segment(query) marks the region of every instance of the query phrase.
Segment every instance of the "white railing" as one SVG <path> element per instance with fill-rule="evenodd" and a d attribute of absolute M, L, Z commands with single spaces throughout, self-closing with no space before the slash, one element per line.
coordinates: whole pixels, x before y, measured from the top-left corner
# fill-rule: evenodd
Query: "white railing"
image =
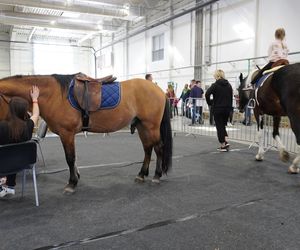
<path fill-rule="evenodd" d="M 180 132 L 193 135 L 201 135 L 217 137 L 216 130 L 213 119 L 210 119 L 210 110 L 204 98 L 190 98 L 182 105 L 181 101 L 177 104 L 178 112 L 178 116 L 173 113 L 172 120 L 172 130 L 175 132 Z M 245 123 L 245 113 L 239 113 L 238 109 L 234 107 L 232 115 L 232 121 L 229 120 L 227 124 L 227 129 L 230 139 L 245 142 L 250 145 L 254 143 L 258 142 L 257 135 L 257 124 L 251 111 L 250 123 Z M 292 131 L 287 117 L 283 117 L 279 130 L 282 142 L 283 142 L 289 152 L 293 153 L 297 153 L 297 146 L 295 136 Z M 264 119 L 265 123 L 264 128 L 264 147 L 272 147 L 276 148 L 276 143 L 273 139 L 272 135 L 273 129 L 273 120 L 271 116 L 264 115 Z M 202 106 L 202 112 L 196 115 L 195 123 L 192 125 L 192 115 L 194 107 L 193 100 Z M 169 108 L 173 111 L 173 107 Z M 200 116 L 202 120 L 199 120 Z"/>

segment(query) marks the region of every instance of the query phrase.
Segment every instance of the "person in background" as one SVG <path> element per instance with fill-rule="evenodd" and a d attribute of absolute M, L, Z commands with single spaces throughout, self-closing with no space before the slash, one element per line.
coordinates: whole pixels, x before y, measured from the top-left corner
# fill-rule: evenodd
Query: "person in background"
<path fill-rule="evenodd" d="M 242 124 L 244 124 L 246 126 L 251 126 L 251 108 L 248 107 L 248 105 L 245 105 L 244 112 L 244 121 L 243 119 Z"/>
<path fill-rule="evenodd" d="M 182 116 L 184 116 L 186 114 L 187 106 L 186 100 L 188 99 L 190 94 L 190 90 L 188 84 L 185 84 L 185 85 L 179 98 L 179 100 L 182 100 L 181 104 Z"/>
<path fill-rule="evenodd" d="M 203 97 L 203 90 L 199 85 L 200 81 L 193 81 L 192 80 L 193 84 L 191 88 L 190 96 L 192 107 L 192 123 L 189 125 L 194 125 L 196 121 L 196 114 L 199 115 L 199 123 L 201 123 L 200 110 L 200 106 L 201 100 L 199 99 Z"/>
<path fill-rule="evenodd" d="M 39 108 L 38 104 L 39 90 L 37 86 L 33 86 L 30 92 L 30 94 L 32 101 L 32 115 L 30 119 L 27 113 L 29 106 L 28 102 L 24 99 L 19 97 L 12 97 L 9 103 L 10 116 L 9 120 L 0 122 L 0 145 L 23 142 L 31 139 L 34 127 L 37 123 L 39 116 Z M 16 174 L 12 175 L 8 175 L 5 180 L 5 183 L 1 183 L 0 190 L 0 197 L 3 197 L 7 195 L 15 195 Z"/>
<path fill-rule="evenodd" d="M 285 60 L 285 64 L 289 64 L 287 59 L 289 50 L 285 41 L 285 30 L 282 28 L 277 28 L 275 32 L 275 41 L 272 42 L 269 47 L 268 51 L 268 55 L 269 63 L 265 65 L 253 79 L 252 78 L 251 84 L 255 84 L 262 76 L 264 71 L 268 70 L 280 60 Z"/>
<path fill-rule="evenodd" d="M 167 90 L 166 95 L 169 100 L 170 104 L 170 108 L 171 118 L 173 118 L 173 114 L 174 102 L 176 98 L 175 92 L 173 87 L 172 84 L 169 84 Z"/>
<path fill-rule="evenodd" d="M 220 143 L 218 150 L 223 152 L 228 151 L 229 147 L 229 143 L 227 142 L 228 134 L 226 130 L 226 126 L 230 112 L 232 108 L 233 90 L 229 82 L 225 78 L 225 74 L 223 70 L 219 69 L 215 71 L 214 76 L 216 82 L 212 84 L 206 92 L 205 97 L 208 105 L 212 106 L 217 132 L 217 136 Z M 211 94 L 213 97 L 213 103 L 210 98 Z"/>
<path fill-rule="evenodd" d="M 177 105 L 179 101 L 179 99 L 177 98 L 175 98 L 173 104 L 173 108 L 174 116 L 176 116 L 177 115 L 178 117 L 178 106 Z"/>
<path fill-rule="evenodd" d="M 153 79 L 152 74 L 146 74 L 145 77 L 145 79 L 151 81 L 152 83 Z"/>
<path fill-rule="evenodd" d="M 200 88 L 200 92 L 203 94 L 200 95 L 201 100 L 198 100 L 198 103 L 196 100 L 196 106 L 200 107 L 199 108 L 199 123 L 203 123 L 202 115 L 203 113 L 203 102 L 202 98 L 203 98 L 204 91 L 201 85 L 201 81 L 199 80 L 197 81 L 196 82 L 197 86 Z"/>

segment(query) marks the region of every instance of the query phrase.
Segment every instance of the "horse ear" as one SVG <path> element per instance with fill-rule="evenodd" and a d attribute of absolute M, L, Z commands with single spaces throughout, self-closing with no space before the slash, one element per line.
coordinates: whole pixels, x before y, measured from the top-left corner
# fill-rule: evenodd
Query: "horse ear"
<path fill-rule="evenodd" d="M 243 80 L 243 74 L 241 72 L 239 77 L 240 81 L 241 83 Z"/>

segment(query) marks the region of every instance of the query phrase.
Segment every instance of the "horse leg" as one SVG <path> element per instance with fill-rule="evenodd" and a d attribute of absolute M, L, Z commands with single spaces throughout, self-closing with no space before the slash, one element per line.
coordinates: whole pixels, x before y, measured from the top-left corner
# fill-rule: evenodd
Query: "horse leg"
<path fill-rule="evenodd" d="M 138 182 L 144 182 L 144 177 L 149 175 L 149 166 L 151 159 L 151 157 L 153 146 L 149 146 L 147 145 L 142 141 L 144 149 L 145 155 L 142 167 L 139 173 L 136 177 L 135 180 Z"/>
<path fill-rule="evenodd" d="M 162 160 L 163 148 L 163 144 L 160 140 L 160 142 L 154 146 L 154 148 L 157 158 L 156 163 L 156 167 L 155 174 L 152 180 L 153 183 L 160 183 L 160 179 L 162 175 Z"/>
<path fill-rule="evenodd" d="M 255 114 L 256 119 L 258 123 L 257 125 L 258 129 L 257 133 L 258 143 L 259 149 L 257 155 L 255 157 L 257 161 L 262 161 L 264 157 L 264 153 L 265 153 L 263 146 L 264 138 L 264 129 L 263 124 L 264 126 L 264 121 L 263 116 L 259 115 L 260 114 Z"/>
<path fill-rule="evenodd" d="M 70 175 L 68 184 L 65 186 L 64 191 L 66 193 L 73 193 L 75 190 L 76 185 L 77 187 L 78 180 L 80 177 L 79 171 L 75 165 L 75 157 L 76 159 L 75 152 L 75 140 L 74 142 L 75 133 L 65 132 L 64 133 L 60 133 L 60 137 L 64 148 L 66 160 L 69 167 Z"/>
<path fill-rule="evenodd" d="M 281 118 L 280 116 L 273 116 L 273 137 L 274 139 L 277 143 L 280 154 L 280 158 L 283 162 L 287 162 L 289 159 L 289 154 L 286 150 L 286 149 L 281 140 L 279 134 L 279 126 Z"/>
<path fill-rule="evenodd" d="M 136 176 L 136 181 L 144 181 L 144 176 L 148 176 L 149 170 L 149 166 L 151 158 L 152 150 L 154 145 L 158 144 L 160 136 L 159 128 L 155 129 L 154 129 L 152 124 L 148 124 L 139 122 L 137 125 L 137 129 L 144 148 L 145 154 L 145 156 L 143 164 L 141 169 L 137 177 Z M 156 148 L 155 150 L 155 151 L 157 155 Z"/>
<path fill-rule="evenodd" d="M 298 150 L 298 152 L 295 159 L 293 160 L 292 164 L 288 169 L 288 173 L 293 174 L 298 174 L 299 172 L 300 154 L 300 125 L 299 120 L 294 114 L 293 116 L 289 116 L 291 125 L 291 127 L 296 137 L 297 144 Z"/>
<path fill-rule="evenodd" d="M 293 161 L 291 166 L 289 166 L 288 171 L 288 173 L 293 174 L 298 174 L 299 172 L 300 171 L 298 166 L 300 162 L 300 144 L 298 144 L 298 152 L 296 157 Z"/>

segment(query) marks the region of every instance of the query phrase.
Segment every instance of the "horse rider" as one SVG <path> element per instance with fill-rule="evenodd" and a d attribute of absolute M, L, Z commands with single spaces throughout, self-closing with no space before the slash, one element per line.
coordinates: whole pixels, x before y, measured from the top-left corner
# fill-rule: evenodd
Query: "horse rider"
<path fill-rule="evenodd" d="M 285 30 L 282 28 L 277 28 L 275 32 L 275 41 L 272 42 L 269 47 L 268 51 L 268 55 L 269 63 L 264 66 L 252 80 L 251 83 L 253 86 L 262 76 L 264 71 L 265 71 L 272 68 L 273 67 L 278 66 L 284 64 L 286 65 L 289 64 L 287 59 L 289 50 L 285 41 Z"/>

